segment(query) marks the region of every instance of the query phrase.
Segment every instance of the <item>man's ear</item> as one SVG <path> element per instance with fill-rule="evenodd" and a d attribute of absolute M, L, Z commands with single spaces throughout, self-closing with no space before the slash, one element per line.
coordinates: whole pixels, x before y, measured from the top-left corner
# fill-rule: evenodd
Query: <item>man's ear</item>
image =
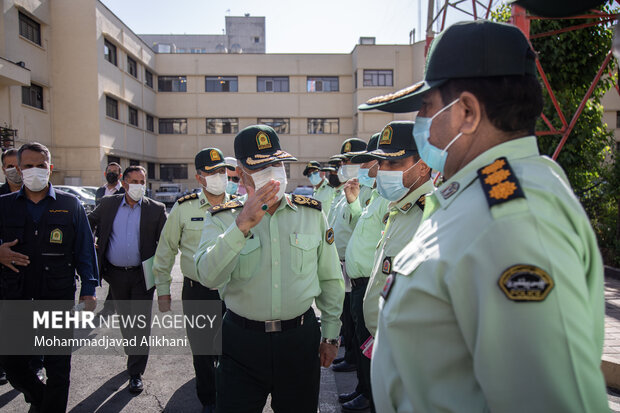
<path fill-rule="evenodd" d="M 54 165 L 52 164 L 50 164 L 50 173 L 53 169 Z"/>
<path fill-rule="evenodd" d="M 460 94 L 459 100 L 455 105 L 457 112 L 458 119 L 456 119 L 462 124 L 458 131 L 464 134 L 472 134 L 477 130 L 481 122 L 483 109 L 481 104 L 477 97 L 470 92 L 465 91 Z"/>

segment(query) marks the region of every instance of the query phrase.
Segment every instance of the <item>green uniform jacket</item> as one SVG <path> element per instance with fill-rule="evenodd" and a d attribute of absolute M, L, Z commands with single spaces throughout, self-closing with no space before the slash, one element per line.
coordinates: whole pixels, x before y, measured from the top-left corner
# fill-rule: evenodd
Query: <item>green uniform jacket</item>
<path fill-rule="evenodd" d="M 346 271 L 348 276 L 353 279 L 370 276 L 373 265 L 373 259 L 377 245 L 381 237 L 386 222 L 385 218 L 388 211 L 389 201 L 383 198 L 374 190 L 368 206 L 363 211 L 354 229 L 346 249 Z"/>
<path fill-rule="evenodd" d="M 202 190 L 198 196 L 191 195 L 180 199 L 174 205 L 162 230 L 156 251 L 152 268 L 158 296 L 170 295 L 170 286 L 172 281 L 171 272 L 178 250 L 181 250 L 181 270 L 184 276 L 198 282 L 194 260 L 194 255 L 199 244 L 206 214 L 210 204 Z M 225 194 L 225 201 L 228 201 L 229 196 Z"/>
<path fill-rule="evenodd" d="M 327 219 L 330 227 L 333 228 L 335 235 L 335 243 L 337 248 L 339 259 L 344 260 L 347 245 L 357 222 L 361 214 L 362 210 L 359 196 L 353 203 L 349 204 L 347 200 L 342 185 L 336 192 L 336 196 L 331 206 Z"/>
<path fill-rule="evenodd" d="M 314 300 L 321 313 L 321 326 L 323 338 L 338 338 L 341 323 L 339 318 L 342 311 L 344 296 L 342 273 L 333 240 L 333 231 L 328 229 L 326 220 L 319 203 L 311 198 L 286 194 L 273 216 L 267 213 L 246 238 L 236 225 L 235 220 L 242 207 L 225 207 L 207 215 L 200 243 L 195 258 L 199 281 L 207 287 L 218 288 L 221 296 L 230 310 L 246 318 L 259 321 L 292 319 L 308 311 Z"/>
<path fill-rule="evenodd" d="M 428 181 L 399 201 L 394 202 L 389 204 L 389 216 L 383 236 L 379 242 L 374 244 L 372 253 L 374 258 L 371 274 L 364 298 L 364 319 L 367 328 L 372 335 L 376 336 L 380 294 L 385 284 L 387 276 L 391 270 L 392 260 L 412 238 L 422 219 L 424 201 L 423 197 L 434 189 L 432 181 Z"/>
<path fill-rule="evenodd" d="M 334 188 L 329 185 L 325 178 L 321 183 L 318 188 L 315 188 L 313 194 L 313 198 L 321 202 L 322 204 L 322 208 L 323 212 L 327 215 L 329 213 L 330 207 L 334 198 L 335 194 Z"/>
<path fill-rule="evenodd" d="M 394 260 L 391 288 L 386 284 L 387 299 L 381 299 L 378 331 L 372 361 L 373 394 L 377 412 L 400 412 L 599 412 L 608 411 L 605 382 L 600 367 L 604 335 L 603 267 L 594 232 L 562 169 L 550 159 L 539 155 L 536 138 L 532 136 L 514 140 L 495 146 L 473 160 L 426 199 L 424 218 L 413 239 Z"/>

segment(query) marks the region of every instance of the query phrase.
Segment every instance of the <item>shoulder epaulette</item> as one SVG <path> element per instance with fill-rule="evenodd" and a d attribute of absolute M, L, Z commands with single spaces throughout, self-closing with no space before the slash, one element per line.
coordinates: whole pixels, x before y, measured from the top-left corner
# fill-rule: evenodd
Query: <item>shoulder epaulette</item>
<path fill-rule="evenodd" d="M 426 195 L 422 195 L 415 203 L 423 212 L 425 205 L 425 201 Z"/>
<path fill-rule="evenodd" d="M 243 203 L 239 201 L 229 201 L 227 202 L 222 204 L 216 205 L 210 208 L 209 211 L 213 216 L 217 213 L 227 210 L 243 207 Z"/>
<path fill-rule="evenodd" d="M 322 206 L 321 202 L 315 199 L 301 195 L 293 194 L 291 197 L 292 202 L 298 205 L 304 206 L 316 209 L 320 211 L 322 211 Z"/>
<path fill-rule="evenodd" d="M 232 194 L 231 196 L 230 194 L 230 199 L 233 200 L 237 198 L 238 198 L 238 196 L 234 194 Z"/>
<path fill-rule="evenodd" d="M 492 163 L 478 170 L 477 173 L 488 203 L 490 207 L 518 198 L 526 198 L 518 180 L 505 157 L 502 157 L 497 159 Z"/>
<path fill-rule="evenodd" d="M 180 197 L 177 201 L 180 205 L 181 204 L 186 201 L 192 199 L 196 199 L 200 196 L 198 194 L 194 193 Z"/>

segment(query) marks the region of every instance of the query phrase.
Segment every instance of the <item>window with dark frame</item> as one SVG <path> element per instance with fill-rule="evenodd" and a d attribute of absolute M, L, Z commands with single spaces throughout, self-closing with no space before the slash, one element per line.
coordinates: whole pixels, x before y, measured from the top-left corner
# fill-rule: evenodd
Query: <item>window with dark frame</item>
<path fill-rule="evenodd" d="M 43 87 L 33 84 L 29 86 L 22 86 L 22 103 L 42 110 L 44 109 L 43 102 Z"/>
<path fill-rule="evenodd" d="M 257 77 L 257 92 L 289 92 L 289 77 Z"/>
<path fill-rule="evenodd" d="M 307 77 L 307 92 L 335 92 L 339 91 L 339 80 L 337 76 L 335 77 Z"/>
<path fill-rule="evenodd" d="M 187 92 L 187 83 L 186 76 L 158 76 L 158 92 Z"/>
<path fill-rule="evenodd" d="M 153 116 L 146 114 L 146 129 L 151 132 L 154 132 L 154 120 Z"/>
<path fill-rule="evenodd" d="M 153 88 L 153 74 L 149 70 L 145 69 L 145 83 L 148 87 Z"/>
<path fill-rule="evenodd" d="M 235 76 L 205 76 L 205 92 L 238 92 L 238 78 Z"/>
<path fill-rule="evenodd" d="M 129 124 L 137 127 L 139 126 L 138 121 L 138 111 L 137 109 L 130 106 L 128 108 L 128 118 Z"/>
<path fill-rule="evenodd" d="M 19 33 L 20 35 L 38 45 L 41 45 L 41 25 L 37 22 L 23 13 L 19 11 Z"/>
<path fill-rule="evenodd" d="M 107 163 L 116 163 L 120 165 L 121 159 L 120 157 L 111 155 L 108 155 L 107 158 Z"/>
<path fill-rule="evenodd" d="M 227 134 L 238 133 L 238 118 L 206 118 L 206 134 Z"/>
<path fill-rule="evenodd" d="M 364 70 L 363 81 L 363 87 L 370 87 L 375 86 L 379 87 L 388 86 L 393 86 L 393 70 Z"/>
<path fill-rule="evenodd" d="M 160 164 L 160 180 L 167 181 L 171 181 L 174 179 L 188 179 L 188 164 Z"/>
<path fill-rule="evenodd" d="M 117 66 L 117 57 L 116 46 L 112 43 L 106 39 L 104 39 L 104 58 L 111 63 L 116 66 Z"/>
<path fill-rule="evenodd" d="M 339 118 L 309 118 L 308 121 L 308 134 L 339 134 Z"/>
<path fill-rule="evenodd" d="M 258 118 L 256 123 L 267 125 L 271 127 L 279 134 L 290 134 L 290 118 Z"/>
<path fill-rule="evenodd" d="M 620 128 L 620 111 L 617 111 L 616 114 L 617 115 L 616 120 L 616 128 Z"/>
<path fill-rule="evenodd" d="M 132 166 L 138 166 L 140 165 L 140 161 L 135 159 L 129 159 L 129 165 Z"/>
<path fill-rule="evenodd" d="M 134 59 L 129 56 L 127 56 L 127 67 L 129 74 L 136 78 L 138 77 L 137 64 L 137 63 Z"/>
<path fill-rule="evenodd" d="M 106 116 L 119 120 L 118 105 L 118 101 L 108 96 L 106 96 Z"/>
<path fill-rule="evenodd" d="M 187 118 L 159 118 L 159 134 L 187 134 Z"/>
<path fill-rule="evenodd" d="M 156 179 L 155 174 L 155 169 L 156 171 L 155 164 L 156 163 L 149 162 L 147 162 L 147 179 Z"/>

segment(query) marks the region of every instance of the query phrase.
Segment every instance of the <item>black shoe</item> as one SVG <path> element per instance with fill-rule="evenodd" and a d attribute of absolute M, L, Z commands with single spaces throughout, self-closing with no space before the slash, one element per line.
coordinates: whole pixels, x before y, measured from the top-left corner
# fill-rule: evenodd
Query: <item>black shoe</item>
<path fill-rule="evenodd" d="M 346 359 L 343 357 L 338 357 L 340 358 L 336 358 L 333 360 L 333 364 L 338 364 L 344 361 Z"/>
<path fill-rule="evenodd" d="M 128 389 L 129 389 L 130 394 L 131 393 L 137 394 L 143 391 L 143 383 L 140 375 L 134 375 L 130 377 Z"/>
<path fill-rule="evenodd" d="M 6 372 L 2 369 L 0 367 L 0 385 L 4 385 L 8 383 L 7 377 L 6 376 Z"/>
<path fill-rule="evenodd" d="M 357 412 L 366 410 L 370 408 L 370 403 L 368 399 L 364 396 L 360 394 L 359 396 L 352 400 L 342 405 L 342 412 Z"/>
<path fill-rule="evenodd" d="M 339 394 L 338 399 L 339 403 L 345 403 L 350 401 L 354 399 L 360 395 L 360 394 L 362 394 L 357 391 L 354 391 L 350 393 L 345 393 Z"/>
<path fill-rule="evenodd" d="M 203 408 L 202 413 L 215 413 L 215 404 L 210 404 L 208 405 L 204 405 Z"/>
<path fill-rule="evenodd" d="M 332 365 L 332 370 L 336 372 L 348 372 L 355 371 L 356 369 L 356 365 L 344 361 L 340 363 L 335 365 Z"/>

